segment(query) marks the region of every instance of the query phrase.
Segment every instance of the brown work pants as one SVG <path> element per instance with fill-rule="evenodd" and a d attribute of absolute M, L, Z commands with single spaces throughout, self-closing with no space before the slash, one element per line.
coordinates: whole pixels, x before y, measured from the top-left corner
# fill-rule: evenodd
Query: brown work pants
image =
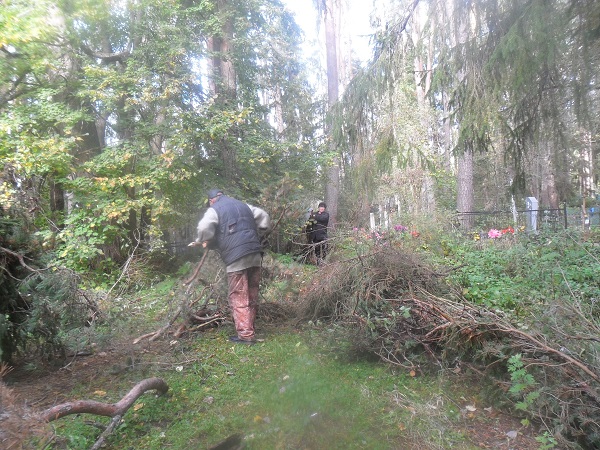
<path fill-rule="evenodd" d="M 228 278 L 229 302 L 238 337 L 245 340 L 251 340 L 255 339 L 254 323 L 257 312 L 258 304 L 259 286 L 261 278 L 261 267 L 251 267 L 240 271 L 232 272 L 227 273 Z"/>

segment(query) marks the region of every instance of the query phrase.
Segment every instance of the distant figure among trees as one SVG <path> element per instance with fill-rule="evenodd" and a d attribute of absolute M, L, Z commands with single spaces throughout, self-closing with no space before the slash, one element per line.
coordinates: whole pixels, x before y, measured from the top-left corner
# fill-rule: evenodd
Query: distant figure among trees
<path fill-rule="evenodd" d="M 325 258 L 326 257 L 327 249 L 329 214 L 326 210 L 326 206 L 325 202 L 320 202 L 318 206 L 318 211 L 315 213 L 311 212 L 306 228 L 309 238 L 310 243 L 314 245 L 314 252 L 317 265 L 321 265 Z"/>

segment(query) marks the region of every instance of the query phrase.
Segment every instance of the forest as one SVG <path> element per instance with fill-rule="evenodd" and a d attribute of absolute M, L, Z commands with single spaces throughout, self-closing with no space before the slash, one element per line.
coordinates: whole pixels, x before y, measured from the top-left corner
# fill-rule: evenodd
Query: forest
<path fill-rule="evenodd" d="M 302 29 L 284 0 L 3 0 L 0 19 L 0 380 L 24 362 L 50 366 L 126 329 L 128 341 L 152 343 L 189 339 L 229 324 L 225 283 L 217 254 L 188 247 L 206 205 L 208 191 L 215 188 L 267 211 L 272 219 L 263 265 L 261 321 L 312 327 L 335 327 L 352 355 L 375 360 L 411 375 L 453 370 L 486 381 L 488 399 L 517 414 L 540 448 L 592 449 L 600 447 L 600 145 L 600 4 L 594 0 L 369 0 L 370 56 L 362 61 L 353 44 L 349 9 L 360 0 L 304 0 L 315 13 L 314 30 Z M 100 440 L 69 445 L 11 417 L 9 388 L 0 382 L 0 440 L 19 448 L 83 448 L 118 445 L 117 412 Z M 323 200 L 330 215 L 327 260 L 317 267 L 304 228 L 308 213 Z M 250 448 L 320 448 L 302 442 L 287 446 L 246 442 Z M 36 423 L 60 421 L 46 409 Z M 202 437 L 198 448 L 215 444 L 218 439 Z M 167 390 L 162 379 L 147 389 Z M 432 443 L 428 448 L 446 448 L 450 443 Z M 404 448 L 397 444 L 373 448 Z"/>

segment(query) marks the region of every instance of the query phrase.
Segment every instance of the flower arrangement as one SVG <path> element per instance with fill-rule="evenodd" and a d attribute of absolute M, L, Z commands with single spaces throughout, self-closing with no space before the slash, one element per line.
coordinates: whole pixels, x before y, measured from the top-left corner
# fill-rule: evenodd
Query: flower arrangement
<path fill-rule="evenodd" d="M 498 229 L 492 228 L 487 233 L 487 237 L 491 239 L 497 239 L 507 234 L 514 234 L 514 228 L 510 226 L 502 229 Z M 477 241 L 481 240 L 483 236 L 483 233 L 475 232 L 473 235 L 473 240 Z"/>
<path fill-rule="evenodd" d="M 495 239 L 501 237 L 502 235 L 501 231 L 500 231 L 496 229 L 490 229 L 488 232 L 488 237 L 492 239 Z"/>
<path fill-rule="evenodd" d="M 369 241 L 378 245 L 389 245 L 394 243 L 408 235 L 416 238 L 420 236 L 419 232 L 414 230 L 409 232 L 409 227 L 399 224 L 393 226 L 392 230 L 388 231 L 374 230 L 370 231 L 363 228 L 356 227 L 352 228 L 353 236 L 354 240 L 358 243 L 364 243 Z"/>

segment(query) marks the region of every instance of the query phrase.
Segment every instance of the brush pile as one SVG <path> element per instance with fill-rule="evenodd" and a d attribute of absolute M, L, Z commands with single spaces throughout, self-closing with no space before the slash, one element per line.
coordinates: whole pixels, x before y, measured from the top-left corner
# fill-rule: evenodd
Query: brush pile
<path fill-rule="evenodd" d="M 376 355 L 381 359 L 415 373 L 436 369 L 450 369 L 455 373 L 474 374 L 485 379 L 499 401 L 511 405 L 552 435 L 561 448 L 600 448 L 600 329 L 598 319 L 573 299 L 562 300 L 554 299 L 538 311 L 532 311 L 528 323 L 521 318 L 518 323 L 510 313 L 471 304 L 443 280 L 450 270 L 431 267 L 414 253 L 387 247 L 363 256 L 322 267 L 313 283 L 301 293 L 298 314 L 305 320 L 329 320 L 348 327 L 353 340 L 353 349 L 356 353 Z"/>

